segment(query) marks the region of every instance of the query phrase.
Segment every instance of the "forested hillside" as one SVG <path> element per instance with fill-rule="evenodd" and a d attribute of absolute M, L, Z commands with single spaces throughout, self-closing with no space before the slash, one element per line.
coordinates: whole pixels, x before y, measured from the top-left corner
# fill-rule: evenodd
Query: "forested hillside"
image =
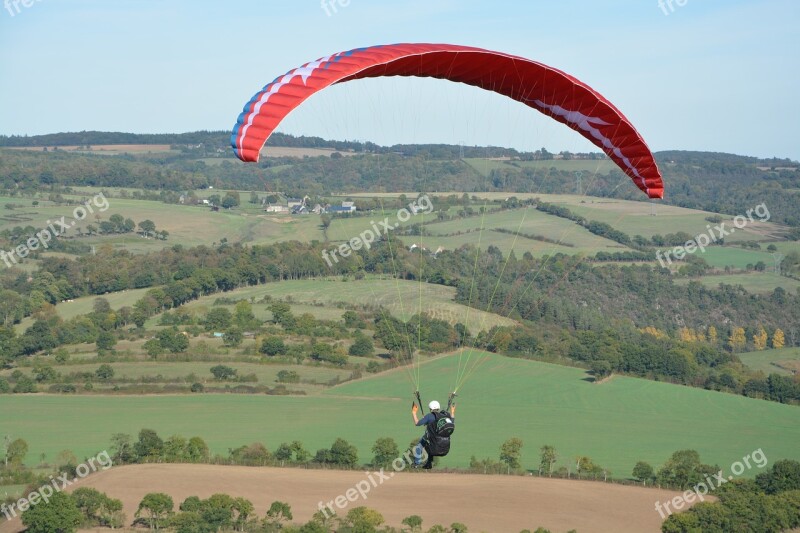
<path fill-rule="evenodd" d="M 382 147 L 369 143 L 345 142 L 277 134 L 270 139 L 270 146 L 332 149 L 357 154 L 351 157 L 263 158 L 259 165 L 242 165 L 232 156 L 227 132 L 200 132 L 170 135 L 142 135 L 115 133 L 83 132 L 31 137 L 0 137 L 0 147 L 42 147 L 42 151 L 4 151 L 0 160 L 0 188 L 11 191 L 38 190 L 42 185 L 55 187 L 82 185 L 128 187 L 178 191 L 208 186 L 263 191 L 285 190 L 292 193 L 435 191 L 494 191 L 540 193 L 576 193 L 575 171 L 566 166 L 576 155 L 563 153 L 556 158 L 545 150 L 524 154 L 511 149 L 436 145 L 409 145 Z M 736 215 L 764 202 L 774 214 L 772 221 L 794 226 L 800 225 L 800 164 L 786 159 L 761 159 L 727 154 L 671 151 L 656 154 L 667 185 L 665 203 Z M 585 195 L 641 200 L 640 192 L 626 182 L 627 178 L 613 165 L 600 165 L 605 156 L 585 153 L 582 157 L 597 161 L 595 172 L 580 170 Z M 91 146 L 105 144 L 161 144 L 173 146 L 171 153 L 110 156 L 91 154 Z M 470 158 L 499 158 L 484 175 L 465 161 Z M 82 151 L 52 150 L 58 146 L 83 147 Z"/>

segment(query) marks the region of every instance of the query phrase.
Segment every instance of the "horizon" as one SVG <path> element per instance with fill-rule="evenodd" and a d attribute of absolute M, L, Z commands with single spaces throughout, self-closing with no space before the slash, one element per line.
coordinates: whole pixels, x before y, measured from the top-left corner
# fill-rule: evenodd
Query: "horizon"
<path fill-rule="evenodd" d="M 453 42 L 519 55 L 563 70 L 601 92 L 630 119 L 653 151 L 679 150 L 727 153 L 800 160 L 792 126 L 800 120 L 800 73 L 791 68 L 800 53 L 800 43 L 795 36 L 800 4 L 786 0 L 766 0 L 755 5 L 744 0 L 695 2 L 614 0 L 600 5 L 570 0 L 553 5 L 512 0 L 490 4 L 469 0 L 445 0 L 435 3 L 411 0 L 401 7 L 388 1 L 338 0 L 263 3 L 249 0 L 223 4 L 207 0 L 163 2 L 79 0 L 66 4 L 38 0 L 27 6 L 19 0 L 10 0 L 0 7 L 0 59 L 4 66 L 0 81 L 7 97 L 0 101 L 0 134 L 33 135 L 56 131 L 125 131 L 140 133 L 231 129 L 244 104 L 269 81 L 295 67 L 328 54 L 367 45 L 403 42 Z M 332 87 L 291 113 L 278 132 L 345 140 L 369 139 L 378 144 L 457 144 L 580 152 L 592 151 L 594 147 L 570 129 L 500 96 L 436 79 L 392 79 L 360 81 Z"/>
<path fill-rule="evenodd" d="M 54 132 L 37 135 L 13 135 L 0 134 L 0 138 L 32 138 L 58 135 L 68 135 L 84 133 L 91 134 L 98 134 L 149 135 L 188 135 L 198 133 L 220 134 L 229 135 L 226 130 L 201 129 L 192 131 L 155 133 L 151 132 L 138 133 L 122 131 L 109 131 L 87 130 Z M 379 144 L 367 139 L 358 141 L 345 139 L 336 139 L 319 137 L 325 142 L 350 142 L 371 143 L 381 148 L 392 148 L 398 146 L 445 146 L 454 147 L 463 146 L 473 148 L 495 148 L 507 150 L 517 150 L 520 154 L 531 153 L 536 151 L 523 151 L 510 146 L 490 145 L 463 145 L 443 142 L 417 143 L 401 143 L 390 145 Z M 684 149 L 673 149 L 668 148 L 661 150 L 653 150 L 653 154 L 661 154 L 673 152 L 690 153 L 717 154 L 748 158 L 755 158 L 766 161 L 772 159 L 787 160 L 793 163 L 800 163 L 799 159 L 775 157 L 761 157 L 750 154 Z M 588 151 L 575 152 L 568 150 L 547 150 L 555 156 L 563 152 L 569 152 L 573 155 L 583 155 L 594 154 L 610 160 L 607 155 L 592 145 L 589 145 Z M 305 137 L 310 138 L 318 136 L 312 135 L 298 135 L 283 133 L 285 135 L 295 138 Z M 70 145 L 48 145 L 42 147 L 72 146 Z M 0 149 L 5 148 L 16 148 L 14 147 L 0 145 Z M 235 159 L 232 149 L 229 155 Z M 270 146 L 269 140 L 264 149 Z M 281 144 L 273 144 L 272 146 L 281 146 Z M 145 145 L 150 143 L 141 143 Z"/>

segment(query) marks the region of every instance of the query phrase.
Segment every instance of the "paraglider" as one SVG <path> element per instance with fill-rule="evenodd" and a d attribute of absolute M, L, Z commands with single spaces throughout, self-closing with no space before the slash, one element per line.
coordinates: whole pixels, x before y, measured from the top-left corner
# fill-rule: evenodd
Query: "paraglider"
<path fill-rule="evenodd" d="M 661 175 L 652 153 L 639 133 L 623 114 L 609 101 L 586 84 L 559 70 L 525 58 L 478 48 L 445 44 L 395 44 L 361 48 L 324 57 L 292 70 L 267 85 L 246 104 L 234 128 L 231 141 L 236 156 L 244 162 L 258 162 L 262 146 L 285 117 L 312 95 L 332 85 L 360 79 L 393 76 L 409 76 L 437 78 L 470 85 L 504 95 L 532 108 L 572 128 L 603 151 L 649 198 L 663 198 L 663 184 Z"/>
<path fill-rule="evenodd" d="M 642 137 L 628 119 L 609 101 L 591 87 L 572 76 L 550 66 L 521 57 L 478 48 L 446 44 L 396 44 L 360 48 L 327 56 L 293 69 L 267 85 L 246 104 L 233 130 L 231 142 L 235 155 L 244 162 L 257 162 L 264 145 L 283 119 L 314 94 L 333 85 L 361 79 L 398 76 L 433 78 L 469 85 L 503 95 L 534 109 L 571 128 L 599 148 L 650 198 L 663 198 L 664 188 L 662 177 L 653 155 Z M 424 450 L 429 457 L 423 468 L 431 469 L 433 457 L 447 455 L 450 448 L 450 436 L 454 431 L 455 396 L 464 380 L 474 372 L 478 362 L 469 367 L 468 362 L 462 366 L 459 358 L 459 374 L 445 410 L 436 401 L 429 403 L 430 413 L 420 420 L 416 414 L 423 409 L 419 392 L 419 376 L 414 379 L 417 400 L 411 411 L 416 426 L 426 425 L 426 433 L 414 446 L 414 465 L 420 467 Z"/>

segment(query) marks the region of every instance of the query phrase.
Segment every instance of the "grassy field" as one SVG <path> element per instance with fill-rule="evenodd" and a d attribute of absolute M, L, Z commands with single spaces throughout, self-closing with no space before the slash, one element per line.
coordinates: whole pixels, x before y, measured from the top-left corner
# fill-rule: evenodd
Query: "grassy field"
<path fill-rule="evenodd" d="M 675 450 L 690 448 L 700 451 L 702 460 L 728 471 L 729 465 L 760 447 L 771 463 L 780 458 L 800 459 L 800 411 L 797 407 L 639 379 L 617 377 L 600 385 L 589 383 L 583 370 L 490 355 L 460 390 L 458 425 L 451 454 L 443 461 L 445 465 L 468 466 L 470 456 L 498 458 L 500 443 L 515 436 L 524 440 L 523 464 L 530 469 L 538 464 L 538 449 L 547 443 L 556 447 L 559 467 L 573 462 L 577 455 L 587 455 L 618 477 L 628 477 L 635 462 L 642 459 L 658 467 Z M 174 434 L 203 436 L 213 452 L 225 454 L 227 449 L 259 440 L 273 450 L 282 442 L 300 439 L 311 452 L 330 445 L 339 436 L 358 446 L 360 462 L 369 460 L 371 446 L 378 437 L 392 436 L 402 447 L 422 433 L 410 423 L 409 400 L 414 387 L 402 369 L 330 389 L 318 396 L 292 397 L 225 395 L 164 396 L 160 397 L 0 396 L 0 425 L 6 433 L 27 439 L 30 447 L 28 458 L 32 462 L 44 452 L 49 460 L 66 447 L 81 458 L 108 448 L 110 436 L 118 431 L 134 434 L 141 428 L 155 428 L 164 438 Z M 453 386 L 459 359 L 448 355 L 423 364 L 421 388 L 423 400 L 442 399 Z M 744 475 L 752 476 L 759 472 L 751 470 Z"/>
<path fill-rule="evenodd" d="M 702 258 L 710 265 L 719 268 L 723 268 L 726 266 L 744 270 L 748 264 L 754 265 L 760 261 L 764 262 L 771 271 L 774 265 L 773 257 L 770 253 L 762 251 L 746 249 L 732 246 L 713 246 L 706 249 L 704 253 L 697 253 L 696 255 Z"/>
<path fill-rule="evenodd" d="M 748 292 L 760 294 L 771 293 L 776 287 L 782 287 L 787 290 L 792 291 L 800 288 L 800 283 L 796 280 L 778 275 L 771 272 L 755 272 L 751 273 L 747 273 L 724 275 L 710 275 L 697 278 L 692 278 L 692 281 L 697 281 L 709 287 L 717 288 L 720 284 L 737 285 L 742 285 Z M 685 278 L 676 278 L 674 283 L 683 284 L 688 284 L 690 280 Z"/>
<path fill-rule="evenodd" d="M 148 219 L 155 223 L 158 230 L 166 230 L 170 233 L 169 240 L 145 239 L 136 234 L 83 236 L 77 238 L 83 243 L 90 245 L 110 244 L 135 252 L 156 251 L 177 243 L 187 247 L 212 244 L 226 238 L 230 241 L 254 244 L 265 244 L 290 240 L 310 241 L 324 239 L 319 218 L 314 216 L 295 217 L 283 216 L 268 216 L 248 203 L 238 210 L 212 212 L 208 208 L 167 204 L 161 202 L 116 198 L 109 198 L 109 208 L 102 213 L 97 212 L 88 219 L 79 222 L 65 235 L 76 237 L 78 228 L 85 232 L 89 223 L 95 226 L 115 213 L 138 222 Z M 6 203 L 26 203 L 32 200 L 0 199 L 0 226 L 0 231 L 18 226 L 31 226 L 38 229 L 46 229 L 48 220 L 57 220 L 63 215 L 69 224 L 72 219 L 74 207 L 58 207 L 43 201 L 42 206 L 10 210 L 4 207 Z"/>
<path fill-rule="evenodd" d="M 427 231 L 433 236 L 448 235 L 458 232 L 470 231 L 478 233 L 484 228 L 484 243 L 491 244 L 498 234 L 485 231 L 494 228 L 501 228 L 516 233 L 535 235 L 571 245 L 574 250 L 589 253 L 600 251 L 622 250 L 627 248 L 613 241 L 595 235 L 569 220 L 553 216 L 534 209 L 516 209 L 450 221 L 426 224 Z M 531 243 L 530 239 L 520 238 L 517 253 L 526 251 L 525 246 Z M 549 242 L 543 244 L 553 246 Z"/>
<path fill-rule="evenodd" d="M 800 372 L 800 348 L 795 347 L 793 348 L 770 349 L 761 351 L 738 354 L 743 363 L 754 370 L 760 370 L 766 374 L 775 373 L 786 375 L 793 375 L 791 369 L 796 372 Z"/>
<path fill-rule="evenodd" d="M 325 388 L 325 384 L 337 379 L 344 380 L 350 375 L 351 370 L 341 370 L 309 364 L 305 365 L 282 364 L 265 362 L 261 364 L 257 363 L 233 362 L 221 361 L 227 366 L 236 369 L 240 376 L 255 374 L 259 381 L 245 383 L 245 385 L 265 385 L 271 387 L 277 386 L 277 374 L 282 370 L 289 370 L 297 372 L 305 383 L 287 384 L 287 389 L 300 390 L 310 394 L 317 393 Z M 140 380 L 144 377 L 153 377 L 160 376 L 166 379 L 182 379 L 193 374 L 193 380 L 186 383 L 199 382 L 211 387 L 222 387 L 227 383 L 214 380 L 209 368 L 221 363 L 217 362 L 168 362 L 136 361 L 138 362 L 108 363 L 115 370 L 114 379 Z M 65 375 L 75 372 L 94 372 L 103 363 L 99 362 L 67 365 L 55 367 L 57 372 Z M 95 390 L 111 388 L 114 384 L 105 384 L 99 380 L 94 383 Z M 32 368 L 20 369 L 27 374 L 31 374 Z M 11 370 L 2 370 L 0 375 L 9 375 Z"/>
<path fill-rule="evenodd" d="M 405 320 L 422 310 L 437 318 L 453 323 L 460 322 L 465 323 L 471 332 L 476 333 L 482 329 L 489 329 L 495 325 L 511 325 L 513 321 L 491 313 L 487 313 L 453 302 L 455 288 L 438 285 L 422 284 L 412 281 L 372 279 L 344 281 L 338 279 L 287 281 L 246 288 L 225 293 L 225 297 L 235 300 L 259 300 L 268 295 L 276 299 L 291 299 L 292 304 L 306 304 L 306 311 L 313 313 L 316 309 L 326 313 L 345 311 L 330 307 L 339 304 L 383 306 L 393 315 Z M 218 294 L 202 298 L 188 306 L 211 307 Z M 259 318 L 267 318 L 260 306 L 256 305 L 253 312 L 262 312 Z M 328 309 L 314 305 L 309 304 L 325 304 Z"/>
<path fill-rule="evenodd" d="M 99 295 L 88 296 L 65 302 L 60 302 L 55 306 L 55 310 L 62 319 L 68 320 L 77 316 L 87 314 L 92 312 L 95 301 L 100 298 L 104 299 L 108 302 L 112 309 L 117 310 L 123 307 L 131 307 L 146 294 L 149 289 L 134 289 L 124 291 Z M 15 326 L 18 332 L 24 331 L 28 327 L 33 324 L 33 317 L 28 317 Z"/>
<path fill-rule="evenodd" d="M 546 172 L 553 168 L 561 171 L 595 173 L 606 174 L 610 171 L 617 168 L 615 164 L 610 159 L 596 160 L 550 160 L 528 161 L 506 161 L 493 159 L 473 158 L 465 158 L 463 161 L 474 169 L 484 177 L 488 177 L 492 170 L 513 169 L 536 169 L 537 171 Z"/>

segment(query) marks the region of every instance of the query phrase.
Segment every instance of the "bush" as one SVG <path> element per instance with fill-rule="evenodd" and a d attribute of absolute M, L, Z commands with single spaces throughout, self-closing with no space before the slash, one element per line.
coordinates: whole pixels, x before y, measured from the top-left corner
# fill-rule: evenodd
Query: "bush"
<path fill-rule="evenodd" d="M 204 386 L 202 383 L 196 382 L 191 385 L 190 391 L 196 393 L 200 393 L 204 392 Z"/>
<path fill-rule="evenodd" d="M 288 350 L 282 339 L 278 337 L 266 337 L 262 343 L 260 350 L 262 354 L 270 356 L 285 355 Z"/>

